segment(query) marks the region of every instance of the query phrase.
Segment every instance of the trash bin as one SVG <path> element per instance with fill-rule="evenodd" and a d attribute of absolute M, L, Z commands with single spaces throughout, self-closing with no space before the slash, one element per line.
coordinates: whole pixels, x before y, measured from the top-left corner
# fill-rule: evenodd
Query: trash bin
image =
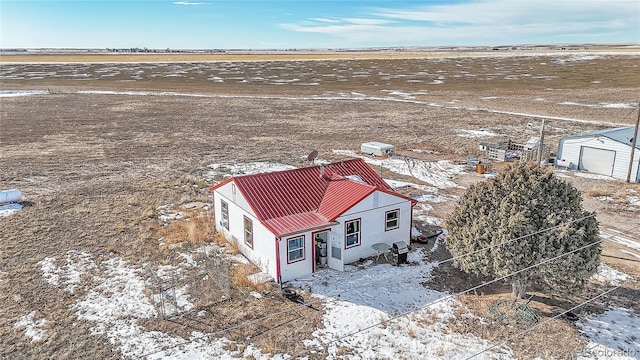
<path fill-rule="evenodd" d="M 392 246 L 393 262 L 392 260 L 393 265 L 397 266 L 404 263 L 407 263 L 407 255 L 410 249 L 409 245 L 404 241 L 393 242 Z"/>

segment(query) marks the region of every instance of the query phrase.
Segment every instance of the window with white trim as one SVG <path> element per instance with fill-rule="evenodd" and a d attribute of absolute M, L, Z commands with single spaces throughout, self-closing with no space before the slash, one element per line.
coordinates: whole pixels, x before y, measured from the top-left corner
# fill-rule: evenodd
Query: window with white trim
<path fill-rule="evenodd" d="M 244 217 L 244 243 L 253 249 L 253 233 L 252 220 L 245 216 Z"/>
<path fill-rule="evenodd" d="M 360 245 L 360 219 L 356 219 L 358 220 L 353 220 L 345 222 L 345 248 L 348 248 Z"/>
<path fill-rule="evenodd" d="M 293 238 L 287 240 L 288 256 L 287 260 L 289 264 L 290 263 L 302 260 L 304 260 L 305 256 L 304 249 L 305 251 L 304 240 L 304 236 L 300 236 Z"/>
<path fill-rule="evenodd" d="M 224 201 L 221 200 L 221 214 L 220 225 L 226 229 L 229 230 L 229 211 L 228 204 Z"/>
<path fill-rule="evenodd" d="M 400 213 L 399 209 L 395 209 L 397 210 L 387 211 L 385 214 L 385 231 L 387 231 L 399 228 L 399 213 Z"/>

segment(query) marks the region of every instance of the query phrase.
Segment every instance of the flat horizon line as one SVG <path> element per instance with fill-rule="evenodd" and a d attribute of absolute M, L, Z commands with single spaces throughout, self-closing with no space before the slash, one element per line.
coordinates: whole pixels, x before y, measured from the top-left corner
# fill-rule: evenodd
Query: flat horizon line
<path fill-rule="evenodd" d="M 454 49 L 527 50 L 527 48 L 537 49 L 538 48 L 554 48 L 566 50 L 570 47 L 635 47 L 640 48 L 640 42 L 636 43 L 565 43 L 533 44 L 512 44 L 490 45 L 468 45 L 400 46 L 358 47 L 314 48 L 173 48 L 169 47 L 165 48 L 131 47 L 90 47 L 86 48 L 76 47 L 23 47 L 0 48 L 0 52 L 59 51 L 64 51 L 107 52 L 164 52 L 168 51 L 173 52 L 237 52 L 241 51 L 248 52 L 301 52 L 306 51 L 310 52 L 327 51 L 345 52 L 348 51 L 400 51 L 413 50 L 411 51 L 446 49 L 450 50 Z"/>

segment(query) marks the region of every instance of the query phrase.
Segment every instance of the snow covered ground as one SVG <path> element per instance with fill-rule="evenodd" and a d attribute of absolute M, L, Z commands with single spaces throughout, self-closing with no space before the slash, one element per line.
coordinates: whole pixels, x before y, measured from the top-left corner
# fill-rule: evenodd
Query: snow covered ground
<path fill-rule="evenodd" d="M 0 90 L 0 97 L 11 97 L 24 96 L 35 95 L 48 94 L 49 92 L 45 90 Z"/>
<path fill-rule="evenodd" d="M 411 359 L 444 358 L 462 358 L 471 353 L 479 352 L 493 344 L 473 336 L 448 331 L 447 322 L 455 318 L 454 314 L 462 305 L 446 293 L 429 289 L 420 284 L 430 278 L 433 264 L 425 263 L 423 249 L 417 249 L 408 255 L 409 265 L 393 266 L 389 263 L 374 265 L 370 260 L 359 266 L 349 266 L 342 272 L 329 269 L 314 273 L 310 278 L 296 280 L 293 285 L 308 290 L 314 297 L 326 300 L 325 327 L 314 332 L 315 339 L 306 341 L 305 345 L 319 347 L 329 344 L 329 353 L 335 355 L 342 346 L 355 353 L 354 359 L 396 358 L 403 357 Z M 511 352 L 507 349 L 479 358 L 511 358 Z M 472 316 L 462 308 L 463 316 Z"/>
<path fill-rule="evenodd" d="M 592 276 L 592 279 L 597 281 L 615 286 L 619 286 L 626 281 L 630 281 L 635 280 L 631 276 L 627 274 L 617 270 L 610 267 L 604 263 L 601 263 L 598 268 L 597 272 Z"/>
<path fill-rule="evenodd" d="M 23 207 L 22 205 L 15 203 L 10 204 L 0 205 L 0 217 L 7 216 L 8 216 L 22 209 Z"/>
<path fill-rule="evenodd" d="M 468 138 L 477 138 L 492 137 L 500 135 L 489 130 L 473 130 L 459 129 L 460 133 L 457 134 L 457 136 Z"/>
<path fill-rule="evenodd" d="M 635 250 L 640 251 L 640 243 L 626 236 L 621 232 L 617 230 L 613 229 L 606 228 L 601 230 L 601 236 L 605 239 L 619 244 Z"/>
<path fill-rule="evenodd" d="M 400 356 L 411 359 L 439 357 L 448 358 L 462 358 L 470 352 L 478 352 L 493 344 L 472 336 L 448 331 L 447 324 L 461 305 L 454 299 L 442 300 L 447 294 L 425 288 L 420 283 L 428 278 L 433 267 L 423 261 L 423 254 L 420 250 L 410 253 L 410 264 L 398 267 L 388 264 L 374 265 L 370 262 L 358 267 L 352 266 L 345 272 L 329 270 L 319 272 L 311 279 L 300 280 L 297 284 L 312 291 L 315 299 L 327 303 L 323 321 L 325 327 L 314 332 L 312 338 L 303 340 L 306 346 L 314 350 L 329 345 L 329 359 L 339 358 L 340 349 L 348 348 L 352 359 L 374 359 L 383 356 L 393 357 Z M 147 296 L 150 287 L 143 275 L 143 270 L 118 257 L 102 260 L 88 253 L 69 251 L 64 261 L 46 257 L 40 264 L 43 277 L 52 285 L 63 291 L 76 292 L 80 277 L 89 277 L 93 287 L 83 289 L 83 294 L 71 307 L 79 319 L 88 321 L 94 325 L 89 330 L 95 335 L 104 335 L 127 358 L 146 357 L 152 359 L 202 359 L 209 358 L 232 359 L 252 356 L 256 359 L 289 359 L 296 354 L 266 355 L 251 345 L 241 352 L 227 339 L 219 335 L 196 332 L 185 338 L 145 329 L 139 324 L 139 320 L 159 317 L 154 303 L 159 295 Z M 29 313 L 13 326 L 35 341 L 46 337 L 47 320 L 34 318 L 34 313 Z M 481 357 L 488 359 L 511 359 L 510 351 L 506 350 Z M 183 307 L 189 309 L 188 289 L 183 289 Z M 183 259 L 188 266 L 190 256 L 186 253 Z M 158 270 L 160 276 L 173 269 Z M 409 311 L 414 312 L 409 316 L 398 316 Z"/>
<path fill-rule="evenodd" d="M 465 165 L 456 165 L 447 160 L 443 160 L 432 162 L 398 156 L 382 159 L 364 156 L 350 150 L 338 150 L 336 149 L 331 151 L 337 155 L 361 158 L 374 168 L 383 167 L 397 174 L 411 176 L 421 181 L 431 185 L 438 189 L 457 188 L 464 188 L 453 181 L 452 178 L 456 175 L 466 174 Z"/>
<path fill-rule="evenodd" d="M 23 330 L 25 335 L 26 336 L 31 339 L 31 342 L 36 342 L 41 340 L 45 336 L 46 332 L 45 328 L 48 322 L 46 319 L 42 318 L 35 320 L 36 315 L 36 311 L 32 311 L 32 312 L 28 314 L 21 317 L 19 321 L 14 324 L 14 328 Z"/>
<path fill-rule="evenodd" d="M 589 340 L 585 349 L 578 359 L 636 359 L 640 358 L 640 341 L 638 338 L 638 329 L 640 329 L 640 315 L 624 308 L 614 308 L 608 310 L 601 314 L 590 315 L 586 319 L 578 321 L 576 324 L 580 330 Z"/>

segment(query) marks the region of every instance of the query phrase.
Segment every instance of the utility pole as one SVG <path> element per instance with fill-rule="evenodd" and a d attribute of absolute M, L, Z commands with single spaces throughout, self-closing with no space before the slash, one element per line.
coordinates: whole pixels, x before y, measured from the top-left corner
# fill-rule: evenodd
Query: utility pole
<path fill-rule="evenodd" d="M 637 142 L 638 130 L 640 122 L 640 100 L 638 103 L 637 109 L 638 107 L 638 112 L 636 120 L 634 134 L 632 140 L 630 158 L 627 177 L 625 182 L 629 183 L 634 162 L 634 157 L 636 144 Z M 639 166 L 640 168 L 640 163 Z"/>
<path fill-rule="evenodd" d="M 537 155 L 538 166 L 541 166 L 542 160 L 542 155 L 544 143 L 545 120 L 546 119 L 542 119 L 542 125 L 539 143 L 538 146 L 538 157 Z"/>

